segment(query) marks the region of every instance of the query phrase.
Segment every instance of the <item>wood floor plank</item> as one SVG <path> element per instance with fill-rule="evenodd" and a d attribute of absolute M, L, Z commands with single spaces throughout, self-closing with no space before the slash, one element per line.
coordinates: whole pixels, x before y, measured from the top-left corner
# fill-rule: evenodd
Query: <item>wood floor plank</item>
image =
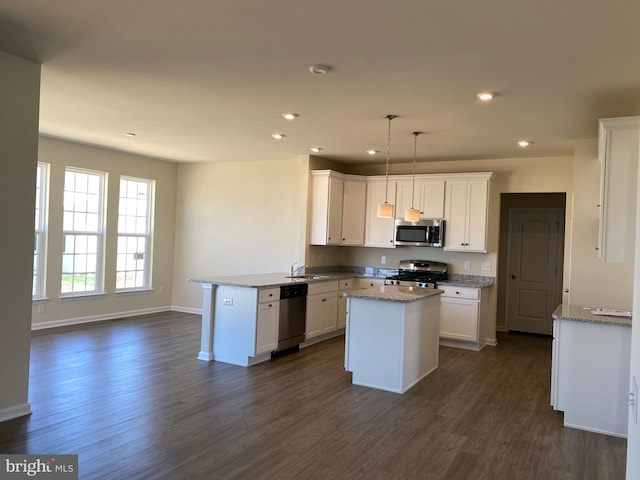
<path fill-rule="evenodd" d="M 33 332 L 30 387 L 33 415 L 0 423 L 0 453 L 77 453 L 82 479 L 329 479 L 513 479 L 613 479 L 624 479 L 626 440 L 562 427 L 562 414 L 549 407 L 551 344 L 550 338 L 512 334 L 498 334 L 499 345 L 477 352 L 441 347 L 439 368 L 403 396 L 352 385 L 350 374 L 343 368 L 344 340 L 341 336 L 249 368 L 197 360 L 200 316 L 169 311 L 135 318 Z"/>

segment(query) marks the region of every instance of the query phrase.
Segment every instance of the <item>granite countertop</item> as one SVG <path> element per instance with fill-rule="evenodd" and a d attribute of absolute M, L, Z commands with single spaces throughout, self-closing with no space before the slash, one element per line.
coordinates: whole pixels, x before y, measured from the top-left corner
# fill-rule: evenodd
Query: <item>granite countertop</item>
<path fill-rule="evenodd" d="M 438 284 L 449 285 L 462 287 L 479 288 L 486 288 L 492 286 L 494 283 L 494 277 L 473 275 L 467 275 L 453 274 L 445 281 L 440 281 L 436 283 Z"/>
<path fill-rule="evenodd" d="M 553 319 L 564 320 L 568 320 L 592 323 L 596 323 L 631 327 L 633 319 L 624 317 L 603 315 L 596 315 L 590 312 L 597 307 L 569 306 L 571 305 L 560 304 L 552 314 Z"/>
<path fill-rule="evenodd" d="M 397 270 L 381 270 L 374 272 L 367 270 L 361 272 L 353 271 L 346 271 L 326 270 L 322 268 L 310 268 L 305 276 L 299 276 L 295 278 L 288 278 L 289 273 L 274 273 L 216 276 L 197 278 L 187 278 L 188 282 L 195 283 L 234 286 L 250 288 L 262 288 L 275 287 L 295 283 L 313 283 L 350 278 L 369 278 L 382 280 L 386 277 L 397 273 Z M 485 288 L 494 285 L 494 278 L 485 276 L 451 274 L 446 281 L 437 282 L 438 284 L 476 288 Z"/>
<path fill-rule="evenodd" d="M 337 280 L 344 278 L 352 278 L 359 275 L 350 272 L 336 272 L 332 273 L 312 274 L 305 276 L 298 276 L 295 278 L 289 278 L 289 273 L 272 273 L 220 276 L 216 276 L 201 278 L 188 278 L 187 281 L 193 283 L 209 284 L 244 287 L 249 288 L 257 288 L 278 287 L 284 285 L 300 283 L 314 283 L 326 281 Z"/>
<path fill-rule="evenodd" d="M 407 303 L 417 301 L 431 296 L 443 294 L 443 290 L 437 289 L 413 287 L 407 287 L 386 285 L 388 286 L 383 286 L 345 292 L 345 295 L 349 297 L 376 300 Z"/>

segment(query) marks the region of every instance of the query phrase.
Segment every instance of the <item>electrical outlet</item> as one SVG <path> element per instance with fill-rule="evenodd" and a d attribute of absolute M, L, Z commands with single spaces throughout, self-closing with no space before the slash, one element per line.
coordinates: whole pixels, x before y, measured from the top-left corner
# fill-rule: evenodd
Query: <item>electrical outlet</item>
<path fill-rule="evenodd" d="M 638 386 L 637 381 L 635 376 L 633 376 L 632 386 L 632 390 L 630 393 L 630 405 L 632 413 L 634 424 L 637 424 L 638 394 Z"/>
<path fill-rule="evenodd" d="M 464 264 L 464 268 L 465 270 L 469 270 L 470 268 L 470 261 L 465 261 Z"/>
<path fill-rule="evenodd" d="M 223 300 L 223 304 L 228 306 L 232 306 L 233 304 L 233 299 L 231 298 L 224 298 Z"/>
<path fill-rule="evenodd" d="M 39 314 L 43 314 L 45 311 L 45 305 L 43 304 L 39 304 L 37 308 L 37 313 Z"/>
<path fill-rule="evenodd" d="M 490 271 L 491 269 L 491 264 L 488 262 L 482 262 L 481 267 L 482 271 Z"/>
<path fill-rule="evenodd" d="M 381 256 L 381 264 L 386 264 L 386 256 Z"/>
<path fill-rule="evenodd" d="M 161 285 L 158 289 L 158 291 L 160 295 L 164 294 L 164 287 L 162 286 Z"/>

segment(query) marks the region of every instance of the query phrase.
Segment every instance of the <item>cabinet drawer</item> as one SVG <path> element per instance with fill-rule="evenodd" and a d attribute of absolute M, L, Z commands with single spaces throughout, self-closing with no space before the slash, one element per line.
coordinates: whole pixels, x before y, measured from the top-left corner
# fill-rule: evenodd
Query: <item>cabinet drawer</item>
<path fill-rule="evenodd" d="M 326 281 L 328 282 L 309 283 L 308 290 L 308 295 L 311 295 L 321 293 L 334 292 L 338 291 L 338 281 Z"/>
<path fill-rule="evenodd" d="M 280 288 L 271 288 L 259 290 L 258 295 L 258 303 L 262 303 L 279 300 L 280 296 Z"/>
<path fill-rule="evenodd" d="M 446 297 L 460 298 L 474 300 L 479 300 L 480 296 L 480 288 L 463 287 L 448 285 L 438 284 L 437 288 L 442 290 L 445 292 L 441 296 Z"/>
<path fill-rule="evenodd" d="M 343 279 L 339 281 L 339 290 L 352 290 L 354 287 L 354 281 L 353 277 L 348 279 Z"/>
<path fill-rule="evenodd" d="M 359 287 L 360 289 L 364 289 L 376 287 L 385 285 L 384 284 L 384 280 L 383 279 L 361 278 L 359 280 Z"/>

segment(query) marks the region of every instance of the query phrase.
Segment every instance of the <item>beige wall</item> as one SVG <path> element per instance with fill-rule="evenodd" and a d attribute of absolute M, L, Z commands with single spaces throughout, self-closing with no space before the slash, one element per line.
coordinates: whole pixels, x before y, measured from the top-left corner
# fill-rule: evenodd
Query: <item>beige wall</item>
<path fill-rule="evenodd" d="M 0 146 L 0 164 L 2 171 L 0 178 L 0 224 L 2 225 L 0 259 L 3 270 L 0 283 L 0 421 L 30 413 L 28 390 L 30 339 L 31 299 L 34 228 L 35 185 L 38 143 L 40 65 L 0 52 Z"/>
<path fill-rule="evenodd" d="M 605 263 L 599 260 L 595 249 L 598 241 L 598 209 L 600 185 L 600 165 L 597 154 L 597 140 L 584 140 L 576 142 L 574 176 L 573 226 L 571 248 L 571 261 L 569 283 L 565 285 L 570 289 L 569 303 L 573 305 L 606 307 L 631 310 L 633 294 L 633 263 L 623 264 Z"/>
<path fill-rule="evenodd" d="M 189 278 L 249 273 L 286 272 L 293 262 L 303 263 L 305 259 L 308 185 L 308 157 L 295 160 L 229 162 L 179 165 L 177 187 L 174 286 L 173 305 L 179 309 L 200 311 L 202 301 L 201 286 L 185 281 Z"/>
<path fill-rule="evenodd" d="M 42 307 L 34 304 L 32 315 L 34 328 L 106 319 L 165 310 L 171 308 L 173 267 L 173 241 L 174 237 L 176 164 L 166 161 L 49 138 L 41 137 L 38 160 L 50 164 L 49 218 L 46 287 L 46 295 L 49 299 Z M 102 298 L 80 299 L 60 301 L 59 297 L 62 259 L 62 213 L 65 166 L 70 166 L 107 172 L 107 231 L 105 255 L 105 286 L 106 296 Z M 128 295 L 115 296 L 115 254 L 116 247 L 119 181 L 121 175 L 155 180 L 155 204 L 153 262 L 152 267 L 153 277 L 152 292 Z"/>

